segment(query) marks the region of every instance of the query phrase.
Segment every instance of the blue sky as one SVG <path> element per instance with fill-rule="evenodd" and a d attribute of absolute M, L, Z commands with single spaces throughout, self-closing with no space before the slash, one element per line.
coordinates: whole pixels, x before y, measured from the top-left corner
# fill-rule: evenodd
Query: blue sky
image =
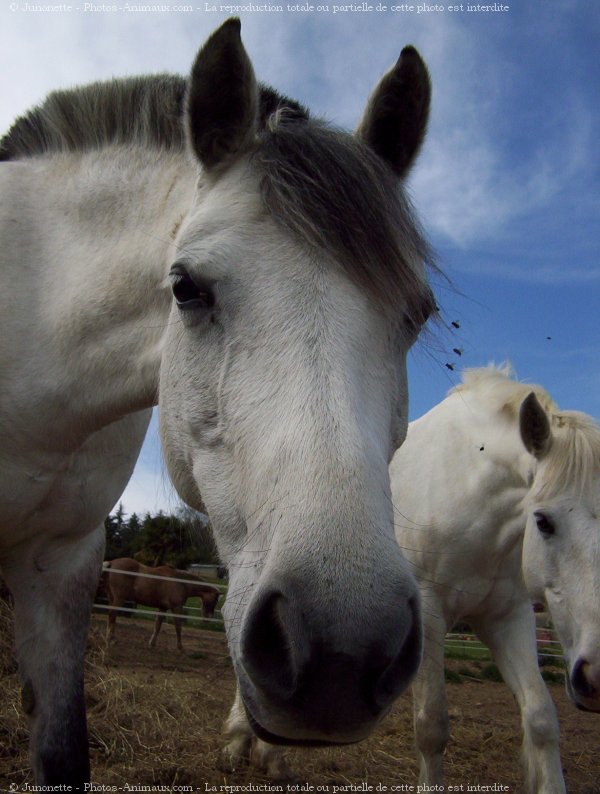
<path fill-rule="evenodd" d="M 510 360 L 520 379 L 543 384 L 562 407 L 583 410 L 600 419 L 600 357 L 599 110 L 600 5 L 582 0 L 517 0 L 505 12 L 467 11 L 469 4 L 437 3 L 445 10 L 413 12 L 339 11 L 288 12 L 241 12 L 243 37 L 259 78 L 309 106 L 313 112 L 351 129 L 357 123 L 369 92 L 406 43 L 415 44 L 430 67 L 434 89 L 432 114 L 427 141 L 410 180 L 411 195 L 453 288 L 439 284 L 438 295 L 446 323 L 417 345 L 409 360 L 412 419 L 440 401 L 459 376 L 460 367 Z M 0 129 L 5 130 L 14 118 L 52 89 L 109 77 L 161 71 L 187 73 L 199 45 L 229 13 L 204 12 L 205 3 L 190 3 L 191 11 L 175 11 L 175 4 L 156 0 L 138 3 L 137 11 L 115 0 L 92 4 L 72 2 L 72 11 L 50 11 L 50 0 L 35 3 L 6 3 L 0 10 Z M 123 499 L 127 512 L 177 507 L 161 463 L 154 422 L 153 431 Z M 148 9 L 171 5 L 169 13 Z M 461 325 L 458 330 L 448 327 L 453 319 Z"/>

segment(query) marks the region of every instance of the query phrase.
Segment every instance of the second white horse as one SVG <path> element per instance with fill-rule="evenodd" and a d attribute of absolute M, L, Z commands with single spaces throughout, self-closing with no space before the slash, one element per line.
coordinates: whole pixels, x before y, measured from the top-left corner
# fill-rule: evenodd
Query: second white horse
<path fill-rule="evenodd" d="M 600 429 L 587 415 L 558 410 L 544 389 L 511 381 L 507 369 L 491 368 L 467 371 L 463 383 L 427 414 L 411 424 L 405 444 L 396 454 L 390 466 L 397 538 L 419 581 L 423 604 L 425 646 L 423 662 L 413 687 L 416 739 L 420 764 L 420 783 L 432 786 L 442 782 L 443 753 L 450 736 L 444 676 L 444 635 L 458 620 L 466 620 L 490 650 L 521 711 L 524 759 L 530 791 L 548 794 L 565 791 L 559 752 L 559 728 L 554 706 L 538 668 L 532 598 L 546 602 L 565 651 L 568 690 L 577 707 L 600 711 Z"/>

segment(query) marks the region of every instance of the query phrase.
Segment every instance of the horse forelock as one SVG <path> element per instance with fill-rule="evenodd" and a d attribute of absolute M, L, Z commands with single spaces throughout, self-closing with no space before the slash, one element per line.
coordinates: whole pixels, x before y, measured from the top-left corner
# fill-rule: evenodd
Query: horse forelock
<path fill-rule="evenodd" d="M 536 489 L 536 496 L 541 499 L 548 498 L 569 487 L 574 487 L 579 497 L 592 496 L 594 488 L 600 478 L 600 425 L 589 415 L 575 411 L 557 411 L 550 417 L 553 434 L 553 440 L 547 455 L 544 459 L 543 478 Z"/>
<path fill-rule="evenodd" d="M 338 262 L 359 285 L 377 297 L 384 306 L 403 309 L 407 319 L 418 327 L 434 309 L 433 296 L 426 283 L 424 266 L 435 268 L 432 252 L 420 229 L 408 200 L 398 179 L 387 165 L 361 140 L 322 121 L 309 119 L 282 105 L 268 118 L 253 159 L 260 180 L 262 197 L 268 211 L 278 223 L 296 235 L 303 243 L 325 252 Z"/>

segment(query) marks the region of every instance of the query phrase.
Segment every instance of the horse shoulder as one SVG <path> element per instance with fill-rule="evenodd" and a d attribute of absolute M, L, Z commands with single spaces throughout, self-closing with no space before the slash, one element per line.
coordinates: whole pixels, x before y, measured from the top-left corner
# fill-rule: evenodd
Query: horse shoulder
<path fill-rule="evenodd" d="M 131 475 L 141 448 L 150 416 L 150 411 L 128 416 L 92 434 L 75 450 L 53 448 L 55 440 L 41 434 L 37 441 L 37 447 L 26 448 L 17 442 L 18 422 L 3 422 L 2 436 L 5 443 L 0 455 L 0 547 L 4 531 L 17 543 L 41 533 L 49 539 L 55 531 L 57 535 L 82 535 L 95 530 L 100 526 L 123 491 Z M 46 450 L 43 444 L 48 444 L 52 447 Z"/>

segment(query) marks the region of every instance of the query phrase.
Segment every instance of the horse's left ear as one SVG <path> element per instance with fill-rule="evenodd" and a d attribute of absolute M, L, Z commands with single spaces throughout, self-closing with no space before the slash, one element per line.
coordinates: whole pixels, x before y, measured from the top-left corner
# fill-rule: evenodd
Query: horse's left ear
<path fill-rule="evenodd" d="M 534 392 L 526 397 L 521 406 L 519 416 L 520 434 L 526 449 L 538 459 L 543 458 L 550 449 L 552 442 L 552 434 L 549 420 L 543 408 L 540 404 Z"/>
<path fill-rule="evenodd" d="M 400 177 L 404 177 L 413 163 L 424 139 L 428 120 L 431 97 L 431 84 L 427 67 L 414 47 L 408 46 L 403 49 L 395 66 L 383 77 L 371 96 L 364 114 L 356 132 L 377 154 L 387 162 Z"/>
<path fill-rule="evenodd" d="M 214 32 L 197 55 L 189 80 L 186 106 L 187 126 L 191 145 L 200 161 L 209 170 L 226 164 L 249 146 L 256 132 L 258 105 L 258 88 L 252 65 L 241 41 L 241 24 L 239 19 L 230 19 Z"/>

